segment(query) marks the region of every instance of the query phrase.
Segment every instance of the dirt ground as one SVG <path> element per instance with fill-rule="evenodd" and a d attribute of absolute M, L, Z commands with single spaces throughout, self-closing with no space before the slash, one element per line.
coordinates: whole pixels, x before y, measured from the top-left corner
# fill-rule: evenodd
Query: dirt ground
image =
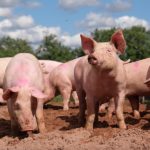
<path fill-rule="evenodd" d="M 71 107 L 69 111 L 62 111 L 62 103 L 51 102 L 53 103 L 49 104 L 47 109 L 44 109 L 44 113 L 45 117 L 46 125 L 48 131 L 45 135 L 35 134 L 33 138 L 29 137 L 24 137 L 20 136 L 15 138 L 11 136 L 10 131 L 10 122 L 6 106 L 0 106 L 0 150 L 64 150 L 100 150 L 98 149 L 105 150 L 131 150 L 129 149 L 138 150 L 150 150 L 150 112 L 145 112 L 145 105 L 141 104 L 140 107 L 141 115 L 141 119 L 137 120 L 132 117 L 131 108 L 127 101 L 124 110 L 125 117 L 125 121 L 128 127 L 128 130 L 122 130 L 118 128 L 115 114 L 111 120 L 108 120 L 107 115 L 104 113 L 99 114 L 99 123 L 94 127 L 94 131 L 92 132 L 87 131 L 83 128 L 78 128 L 78 114 L 79 110 L 75 107 Z"/>

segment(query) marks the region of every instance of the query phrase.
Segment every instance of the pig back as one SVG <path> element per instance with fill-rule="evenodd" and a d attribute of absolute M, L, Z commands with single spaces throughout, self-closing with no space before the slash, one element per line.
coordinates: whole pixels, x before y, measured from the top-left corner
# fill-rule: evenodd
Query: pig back
<path fill-rule="evenodd" d="M 41 68 L 39 63 L 37 59 L 32 54 L 24 53 L 20 53 L 13 57 L 9 63 L 6 69 L 4 80 L 4 88 L 5 88 L 17 85 L 23 85 L 23 86 L 27 84 L 29 86 L 33 86 L 43 90 L 43 76 Z"/>

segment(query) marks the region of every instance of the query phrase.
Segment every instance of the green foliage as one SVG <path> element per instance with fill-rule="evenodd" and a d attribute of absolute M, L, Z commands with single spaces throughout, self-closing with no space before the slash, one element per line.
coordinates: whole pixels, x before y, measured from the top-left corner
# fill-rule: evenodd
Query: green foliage
<path fill-rule="evenodd" d="M 126 29 L 124 30 L 124 34 L 127 45 L 126 54 L 123 56 L 120 57 L 124 60 L 130 59 L 129 58 L 133 61 L 142 59 L 146 58 L 150 56 L 150 31 L 146 31 L 144 27 L 143 27 L 135 26 L 137 27 L 133 27 L 130 29 Z M 104 42 L 105 41 L 109 41 L 111 37 L 111 36 L 115 31 L 116 30 L 114 27 L 113 29 L 107 30 L 98 30 L 96 29 L 92 34 L 95 40 L 98 41 Z"/>
<path fill-rule="evenodd" d="M 117 29 L 113 28 L 112 29 L 106 30 L 99 30 L 97 29 L 92 33 L 91 34 L 95 41 L 96 40 L 98 42 L 105 42 L 110 40 L 110 38 L 115 31 Z"/>
<path fill-rule="evenodd" d="M 57 102 L 62 102 L 62 97 L 63 96 L 59 95 L 55 97 L 54 97 L 52 101 Z"/>
<path fill-rule="evenodd" d="M 138 60 L 146 58 L 150 56 L 150 33 L 145 30 L 145 28 L 141 27 L 133 27 L 129 30 L 130 29 L 125 29 L 124 31 L 125 37 L 127 44 L 127 46 L 126 55 L 121 58 L 126 59 L 130 58 L 132 60 Z"/>
<path fill-rule="evenodd" d="M 32 48 L 25 40 L 19 39 L 13 39 L 9 37 L 4 37 L 0 39 L 0 57 L 9 57 L 13 56 L 18 53 L 25 52 L 29 53 L 33 53 Z"/>
<path fill-rule="evenodd" d="M 75 58 L 75 51 L 70 48 L 65 46 L 57 40 L 56 41 L 56 36 L 54 35 L 48 35 L 50 36 L 46 36 L 43 41 L 39 48 L 38 49 L 42 48 L 43 46 L 45 50 L 46 48 L 46 50 L 39 53 L 37 55 L 39 59 L 46 59 L 59 61 L 64 62 Z"/>
<path fill-rule="evenodd" d="M 150 31 L 146 31 L 144 27 L 142 27 L 137 26 L 129 29 L 124 29 L 124 34 L 127 45 L 127 47 L 125 55 L 121 56 L 121 59 L 126 60 L 130 58 L 133 61 L 142 59 L 146 58 L 150 56 Z M 54 60 L 64 62 L 83 56 L 84 54 L 81 48 L 81 47 L 74 49 L 71 48 L 63 45 L 63 43 L 62 43 L 57 40 L 55 35 L 51 35 L 44 37 L 44 38 L 41 45 L 39 46 L 38 50 L 43 49 L 43 48 L 47 50 L 43 51 L 37 51 L 36 55 L 39 59 L 43 59 Z M 19 39 L 13 39 L 9 37 L 4 37 L 0 39 L 0 57 L 9 57 L 13 56 L 18 53 L 23 52 L 33 53 L 32 47 L 29 45 L 27 41 Z M 117 29 L 113 28 L 112 29 L 104 30 L 99 30 L 97 29 L 91 33 L 93 37 L 96 41 L 101 42 L 109 41 L 112 35 L 115 31 Z"/>
<path fill-rule="evenodd" d="M 83 52 L 81 47 L 74 49 L 73 51 L 75 58 L 77 58 L 85 55 L 84 52 Z"/>

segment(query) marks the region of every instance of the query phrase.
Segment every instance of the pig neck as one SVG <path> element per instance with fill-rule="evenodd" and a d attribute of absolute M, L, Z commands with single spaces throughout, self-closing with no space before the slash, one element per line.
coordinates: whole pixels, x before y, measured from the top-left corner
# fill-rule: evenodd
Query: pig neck
<path fill-rule="evenodd" d="M 115 78 L 116 76 L 117 71 L 117 67 L 113 69 L 110 70 L 102 69 L 99 67 L 91 67 L 91 70 L 95 73 L 100 77 L 103 76 L 101 77 L 111 78 Z"/>
<path fill-rule="evenodd" d="M 121 83 L 126 84 L 125 80 L 126 78 L 125 70 L 123 62 L 122 63 L 121 59 L 118 58 L 116 66 L 112 69 L 110 70 L 100 69 L 99 67 L 99 69 L 95 67 L 91 67 L 92 71 L 96 74 L 97 74 L 99 79 L 101 78 L 102 79 L 101 82 L 103 82 L 107 84 L 109 83 L 113 83 L 117 84 Z"/>

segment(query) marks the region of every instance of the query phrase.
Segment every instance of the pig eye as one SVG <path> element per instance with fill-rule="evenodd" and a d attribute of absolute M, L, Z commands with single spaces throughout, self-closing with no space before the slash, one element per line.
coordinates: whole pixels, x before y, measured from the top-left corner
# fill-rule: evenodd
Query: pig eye
<path fill-rule="evenodd" d="M 110 49 L 106 49 L 108 50 L 106 51 L 110 53 L 112 51 Z"/>

